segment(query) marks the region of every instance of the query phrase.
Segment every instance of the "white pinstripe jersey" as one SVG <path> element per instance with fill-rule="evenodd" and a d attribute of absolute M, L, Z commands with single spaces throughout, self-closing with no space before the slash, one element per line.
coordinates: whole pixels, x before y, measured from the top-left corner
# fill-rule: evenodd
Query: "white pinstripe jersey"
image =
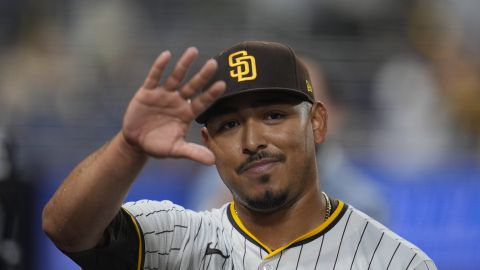
<path fill-rule="evenodd" d="M 137 269 L 153 270 L 160 269 L 202 270 L 207 269 L 272 270 L 277 269 L 324 269 L 389 269 L 393 270 L 400 269 L 432 270 L 437 269 L 432 260 L 418 248 L 360 211 L 339 201 L 338 206 L 328 220 L 315 229 L 292 242 L 276 250 L 271 250 L 255 238 L 243 225 L 234 210 L 233 202 L 220 208 L 205 212 L 194 212 L 167 201 L 142 201 L 126 203 L 124 207 L 132 216 L 140 239 L 139 260 Z"/>

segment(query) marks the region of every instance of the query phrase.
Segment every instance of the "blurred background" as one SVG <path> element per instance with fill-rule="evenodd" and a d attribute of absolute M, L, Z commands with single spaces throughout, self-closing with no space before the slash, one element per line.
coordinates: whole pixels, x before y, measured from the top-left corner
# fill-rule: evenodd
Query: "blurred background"
<path fill-rule="evenodd" d="M 119 131 L 123 113 L 130 98 L 141 83 L 157 54 L 168 48 L 177 58 L 187 46 L 197 46 L 201 52 L 196 67 L 225 48 L 244 40 L 263 40 L 283 42 L 290 45 L 316 67 L 319 88 L 329 89 L 328 95 L 318 97 L 325 102 L 330 114 L 328 142 L 319 148 L 319 166 L 333 197 L 338 197 L 379 219 L 389 227 L 421 248 L 435 261 L 439 269 L 478 269 L 480 263 L 480 109 L 480 17 L 476 14 L 480 7 L 480 2 L 473 0 L 406 0 L 338 0 L 188 1 L 170 0 L 156 1 L 0 0 L 0 269 L 79 269 L 48 240 L 41 230 L 41 210 L 62 180 L 77 163 Z M 127 199 L 166 199 L 196 209 L 218 194 L 210 185 L 221 186 L 215 178 L 215 170 L 184 160 L 151 160 Z M 193 125 L 188 139 L 199 143 L 199 126 Z"/>

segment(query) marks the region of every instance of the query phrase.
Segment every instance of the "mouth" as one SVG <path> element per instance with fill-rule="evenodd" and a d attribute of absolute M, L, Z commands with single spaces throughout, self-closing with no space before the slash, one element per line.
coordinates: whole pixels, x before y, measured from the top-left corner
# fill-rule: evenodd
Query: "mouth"
<path fill-rule="evenodd" d="M 238 173 L 241 174 L 245 173 L 260 174 L 264 174 L 268 172 L 281 161 L 280 159 L 276 158 L 265 158 L 263 159 L 254 161 L 247 163 L 239 168 Z"/>
<path fill-rule="evenodd" d="M 237 174 L 241 174 L 246 172 L 257 173 L 255 174 L 261 173 L 265 173 L 275 166 L 279 163 L 286 161 L 286 156 L 282 154 L 278 153 L 277 154 L 271 153 L 265 152 L 267 151 L 263 151 L 255 154 L 256 155 L 251 156 L 243 163 L 236 169 Z"/>

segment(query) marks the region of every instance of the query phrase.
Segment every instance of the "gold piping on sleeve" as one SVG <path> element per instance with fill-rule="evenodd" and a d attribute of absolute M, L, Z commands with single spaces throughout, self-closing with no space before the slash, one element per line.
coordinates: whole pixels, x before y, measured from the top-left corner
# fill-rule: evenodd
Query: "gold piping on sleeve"
<path fill-rule="evenodd" d="M 137 221 L 133 215 L 127 210 L 124 208 L 122 208 L 130 217 L 135 227 L 139 241 L 138 253 L 137 270 L 141 270 L 141 264 L 143 251 L 142 248 L 143 244 L 142 243 L 142 237 L 138 222 Z"/>
<path fill-rule="evenodd" d="M 344 207 L 344 203 L 338 199 L 338 205 L 335 210 L 327 220 L 314 229 L 301 236 L 289 243 L 273 251 L 267 246 L 256 238 L 243 224 L 235 211 L 234 202 L 230 203 L 230 210 L 233 217 L 235 221 L 241 230 L 250 237 L 254 240 L 260 245 L 269 253 L 264 259 L 268 259 L 272 257 L 294 244 L 309 238 L 321 232 L 326 228 L 334 221 L 335 221 L 341 212 Z"/>

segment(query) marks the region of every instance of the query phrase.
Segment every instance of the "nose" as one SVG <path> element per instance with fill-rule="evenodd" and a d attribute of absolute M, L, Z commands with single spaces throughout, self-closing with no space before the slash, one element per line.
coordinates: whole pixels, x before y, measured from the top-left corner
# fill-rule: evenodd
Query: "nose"
<path fill-rule="evenodd" d="M 250 155 L 255 153 L 267 147 L 267 144 L 265 140 L 264 131 L 262 127 L 261 123 L 257 123 L 254 119 L 250 119 L 244 123 L 242 132 L 243 140 L 243 153 Z"/>

